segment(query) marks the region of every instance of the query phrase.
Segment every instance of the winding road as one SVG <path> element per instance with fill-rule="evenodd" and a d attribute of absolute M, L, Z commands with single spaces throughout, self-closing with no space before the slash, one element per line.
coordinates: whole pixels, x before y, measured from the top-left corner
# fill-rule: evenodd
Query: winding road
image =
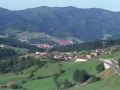
<path fill-rule="evenodd" d="M 118 67 L 114 65 L 109 63 L 102 59 L 99 59 L 99 61 L 100 61 L 107 64 L 112 68 L 120 75 L 120 69 Z"/>

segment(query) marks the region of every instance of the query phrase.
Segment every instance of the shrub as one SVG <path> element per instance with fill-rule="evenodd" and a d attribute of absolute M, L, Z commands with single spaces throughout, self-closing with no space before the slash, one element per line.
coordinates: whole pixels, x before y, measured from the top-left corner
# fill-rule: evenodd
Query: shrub
<path fill-rule="evenodd" d="M 101 79 L 100 77 L 92 76 L 90 82 L 91 83 L 98 81 Z"/>
<path fill-rule="evenodd" d="M 18 89 L 18 85 L 16 84 L 12 84 L 11 87 L 13 89 Z"/>

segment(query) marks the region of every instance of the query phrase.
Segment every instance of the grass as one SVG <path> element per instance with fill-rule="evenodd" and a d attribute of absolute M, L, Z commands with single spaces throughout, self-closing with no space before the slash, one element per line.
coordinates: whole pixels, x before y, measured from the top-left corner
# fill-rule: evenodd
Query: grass
<path fill-rule="evenodd" d="M 38 76 L 51 76 L 57 73 L 59 73 L 60 69 L 58 64 L 56 63 L 47 63 L 45 66 L 39 69 L 34 73 L 34 77 L 36 78 Z"/>
<path fill-rule="evenodd" d="M 2 31 L 3 33 L 8 34 L 14 34 L 19 32 L 19 30 L 9 29 L 4 30 L 6 31 Z"/>
<path fill-rule="evenodd" d="M 29 90 L 55 90 L 56 86 L 53 80 L 53 78 L 47 78 L 45 79 L 36 80 L 32 81 L 32 80 L 27 82 L 22 86 L 26 88 Z"/>
<path fill-rule="evenodd" d="M 49 62 L 43 67 L 37 70 L 36 67 L 37 66 L 30 67 L 29 69 L 25 69 L 23 72 L 23 74 L 16 75 L 11 73 L 7 73 L 7 74 L 0 75 L 0 84 L 6 84 L 8 82 L 13 82 L 13 80 L 16 84 L 20 84 L 24 87 L 28 89 L 26 90 L 55 90 L 56 88 L 56 86 L 53 79 L 53 75 L 60 72 L 60 70 L 65 70 L 65 73 L 61 74 L 58 78 L 59 83 L 60 82 L 64 81 L 64 79 L 68 79 L 70 82 L 74 83 L 74 81 L 72 80 L 75 69 L 86 70 L 86 72 L 92 75 L 95 75 L 97 73 L 96 70 L 96 65 L 100 64 L 99 63 L 99 61 L 95 60 L 88 60 L 90 61 L 82 62 L 75 62 L 71 61 L 59 62 L 54 62 L 56 63 Z M 115 70 L 109 69 L 107 70 L 106 70 L 96 75 L 102 78 L 103 79 L 99 81 L 94 83 L 91 83 L 85 86 L 74 88 L 70 88 L 65 90 L 120 90 L 117 88 L 120 88 L 119 86 L 120 82 L 120 76 L 116 75 L 114 71 Z M 31 79 L 27 79 L 28 75 L 34 70 L 35 70 L 33 78 L 36 78 L 33 80 Z M 41 79 L 37 79 L 36 81 L 37 76 L 50 76 L 52 77 Z M 24 84 L 21 83 L 22 80 L 25 80 L 28 81 Z M 8 88 L 4 89 L 1 89 L 0 87 L 0 90 L 12 90 Z"/>
<path fill-rule="evenodd" d="M 43 56 L 39 55 L 36 55 L 35 53 L 32 53 L 28 54 L 20 56 L 20 58 L 23 57 L 29 57 L 27 56 L 33 57 L 37 59 L 39 59 Z"/>
<path fill-rule="evenodd" d="M 85 42 L 81 40 L 73 37 L 69 37 L 65 38 L 68 40 L 77 41 L 78 43 L 82 43 Z"/>
<path fill-rule="evenodd" d="M 119 87 L 120 83 L 120 76 L 119 75 L 114 73 L 114 70 L 110 69 L 109 69 L 107 70 L 106 70 L 101 73 L 96 76 L 98 76 L 102 78 L 102 80 L 92 83 L 89 84 L 85 86 L 74 88 L 70 88 L 65 90 L 119 90 L 120 86 Z"/>
<path fill-rule="evenodd" d="M 23 74 L 25 75 L 29 75 L 33 70 L 35 71 L 37 67 L 35 66 L 33 66 L 27 69 L 23 70 Z"/>
<path fill-rule="evenodd" d="M 15 50 L 17 54 L 18 53 L 19 55 L 23 54 L 21 55 L 25 54 L 25 49 L 23 48 L 14 47 L 6 45 L 4 48 L 10 48 Z"/>
<path fill-rule="evenodd" d="M 70 65 L 70 64 L 69 62 L 68 66 L 64 64 L 62 65 L 64 66 L 61 68 L 65 69 L 63 67 L 68 67 L 69 66 L 71 67 L 68 68 L 67 68 L 66 72 L 59 76 L 61 77 L 58 77 L 58 81 L 61 82 L 65 80 L 66 79 L 67 79 L 71 82 L 74 83 L 73 79 L 71 78 L 73 78 L 73 74 L 76 69 L 83 70 L 83 69 L 87 71 L 86 72 L 92 75 L 96 74 L 97 73 L 96 70 L 96 65 L 100 64 L 99 63 L 99 61 L 93 60 L 89 60 L 91 61 L 83 62 L 71 63 L 71 66 Z"/>
<path fill-rule="evenodd" d="M 102 40 L 106 40 L 110 37 L 111 37 L 113 36 L 107 33 L 105 34 L 103 34 L 103 36 Z"/>
<path fill-rule="evenodd" d="M 20 73 L 20 75 L 16 75 L 11 73 L 7 73 L 7 74 L 0 75 L 0 84 L 2 85 L 7 83 L 8 82 L 14 82 L 18 84 L 21 84 L 21 81 L 26 79 L 26 76 L 25 75 L 21 75 Z"/>
<path fill-rule="evenodd" d="M 60 75 L 60 77 L 58 79 L 59 82 L 63 81 L 66 77 L 69 81 L 72 81 L 73 83 L 72 77 L 75 70 L 76 69 L 85 69 L 88 73 L 94 75 L 92 74 L 96 74 L 96 71 L 95 66 L 100 62 L 95 60 L 89 60 L 91 61 L 84 62 L 80 62 L 76 63 L 72 61 L 60 62 L 53 63 L 49 62 L 43 67 L 39 69 L 35 72 L 34 73 L 34 77 L 32 78 L 37 78 L 37 76 L 51 76 L 55 74 L 60 72 L 60 70 L 65 70 L 66 72 Z M 36 80 L 32 80 L 28 81 L 24 84 L 23 83 L 23 87 L 25 87 L 29 90 L 40 90 L 38 89 L 43 90 L 55 90 L 56 86 L 53 80 L 53 77 L 50 77 L 48 78 Z M 29 73 L 36 67 L 31 67 L 31 69 L 28 69 L 24 71 L 25 74 L 25 71 L 30 71 L 27 73 Z"/>
<path fill-rule="evenodd" d="M 15 38 L 21 39 L 25 39 L 26 41 L 26 37 L 28 39 L 34 38 L 38 39 L 36 38 L 46 38 L 52 41 L 58 40 L 57 39 L 57 38 L 47 35 L 43 33 L 39 33 L 26 31 L 27 32 L 21 33 L 17 33 L 16 35 L 17 37 Z M 22 34 L 23 37 L 21 37 Z"/>
<path fill-rule="evenodd" d="M 120 54 L 119 56 L 120 52 L 113 52 L 115 53 L 104 55 L 102 55 L 102 58 L 105 59 L 109 59 L 116 58 L 116 59 L 120 58 Z"/>

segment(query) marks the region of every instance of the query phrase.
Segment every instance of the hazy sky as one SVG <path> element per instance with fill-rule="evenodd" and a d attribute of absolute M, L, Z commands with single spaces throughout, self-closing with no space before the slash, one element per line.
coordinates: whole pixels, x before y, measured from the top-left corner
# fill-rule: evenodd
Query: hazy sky
<path fill-rule="evenodd" d="M 19 10 L 28 8 L 32 8 L 42 6 L 48 6 L 53 7 L 57 6 L 58 7 L 73 6 L 80 8 L 93 8 L 93 7 L 97 8 L 101 8 L 113 11 L 120 11 L 120 0 L 0 0 L 0 7 L 5 8 L 11 10 Z"/>

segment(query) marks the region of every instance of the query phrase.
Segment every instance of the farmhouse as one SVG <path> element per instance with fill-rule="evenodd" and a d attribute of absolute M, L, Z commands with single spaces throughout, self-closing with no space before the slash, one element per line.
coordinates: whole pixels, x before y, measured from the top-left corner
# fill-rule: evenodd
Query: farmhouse
<path fill-rule="evenodd" d="M 76 59 L 77 60 L 74 62 L 86 61 L 90 59 L 85 56 L 77 56 Z"/>
<path fill-rule="evenodd" d="M 41 55 L 47 55 L 47 52 L 41 52 Z"/>
<path fill-rule="evenodd" d="M 96 52 L 89 53 L 93 56 L 98 56 L 98 53 L 97 52 Z"/>
<path fill-rule="evenodd" d="M 59 54 L 55 54 L 54 57 L 54 59 L 60 59 L 62 56 Z"/>
<path fill-rule="evenodd" d="M 64 60 L 71 60 L 73 58 L 68 54 L 64 54 L 63 56 Z"/>
<path fill-rule="evenodd" d="M 97 49 L 96 51 L 97 53 L 101 53 L 105 52 L 104 49 Z"/>
<path fill-rule="evenodd" d="M 39 55 L 47 55 L 47 52 L 41 52 L 37 51 L 36 54 Z"/>

